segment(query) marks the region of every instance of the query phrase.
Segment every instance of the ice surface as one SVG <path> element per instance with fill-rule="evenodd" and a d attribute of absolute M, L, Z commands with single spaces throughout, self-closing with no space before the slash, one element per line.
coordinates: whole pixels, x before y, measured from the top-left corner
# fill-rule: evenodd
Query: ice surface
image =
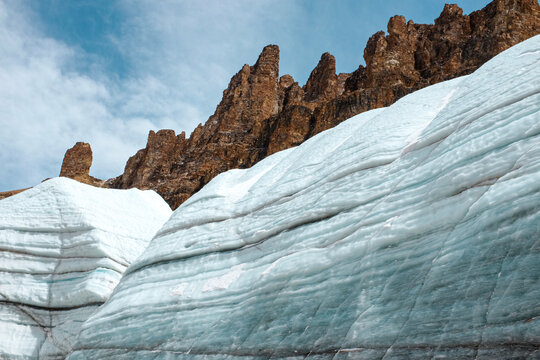
<path fill-rule="evenodd" d="M 312 359 L 539 358 L 540 340 L 540 43 L 539 35 L 500 54 L 471 75 L 417 91 L 388 108 L 364 113 L 308 140 L 300 146 L 273 155 L 249 169 L 223 173 L 180 207 L 154 238 L 143 254 L 129 267 L 110 299 L 84 324 L 70 359 L 200 359 L 269 358 Z"/>
<path fill-rule="evenodd" d="M 152 191 L 99 189 L 65 178 L 55 178 L 14 196 L 0 201 L 0 359 L 45 359 L 64 358 L 71 348 L 82 323 L 109 297 L 128 265 L 142 252 L 156 232 L 170 216 L 171 210 L 161 197 Z"/>

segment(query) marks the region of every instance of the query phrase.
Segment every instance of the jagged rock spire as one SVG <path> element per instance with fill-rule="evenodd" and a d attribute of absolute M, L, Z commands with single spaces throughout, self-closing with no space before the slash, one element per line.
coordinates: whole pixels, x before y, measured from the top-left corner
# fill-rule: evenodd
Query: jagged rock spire
<path fill-rule="evenodd" d="M 63 161 L 60 173 L 60 177 L 65 177 L 74 178 L 88 176 L 92 164 L 93 156 L 92 150 L 90 144 L 83 142 L 77 142 L 74 146 L 66 151 Z"/>
<path fill-rule="evenodd" d="M 83 142 L 77 142 L 74 146 L 66 151 L 59 176 L 71 178 L 84 183 L 99 186 L 104 182 L 89 175 L 90 168 L 92 164 L 93 158 L 92 150 L 90 144 Z"/>
<path fill-rule="evenodd" d="M 252 73 L 260 76 L 265 75 L 277 79 L 279 74 L 279 46 L 271 44 L 264 47 L 256 63 L 253 67 Z"/>
<path fill-rule="evenodd" d="M 336 62 L 334 57 L 326 51 L 321 57 L 320 61 L 310 75 L 305 87 L 305 99 L 308 101 L 312 101 L 320 98 L 331 99 L 336 97 L 338 89 L 338 79 L 336 73 Z"/>

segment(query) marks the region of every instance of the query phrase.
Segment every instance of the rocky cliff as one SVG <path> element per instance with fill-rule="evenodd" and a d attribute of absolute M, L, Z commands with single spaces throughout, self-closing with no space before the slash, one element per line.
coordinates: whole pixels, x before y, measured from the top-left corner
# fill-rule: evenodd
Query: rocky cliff
<path fill-rule="evenodd" d="M 123 174 L 102 184 L 107 187 L 153 189 L 162 195 L 172 208 L 176 208 L 218 174 L 229 169 L 249 167 L 272 153 L 298 145 L 315 134 L 330 128 L 352 116 L 371 109 L 388 106 L 405 95 L 426 86 L 470 73 L 502 51 L 540 32 L 540 7 L 537 0 L 494 0 L 483 9 L 467 15 L 456 5 L 446 5 L 434 24 L 417 24 L 400 16 L 391 17 L 387 27 L 388 35 L 381 31 L 370 38 L 364 51 L 365 64 L 350 74 L 336 74 L 334 56 L 324 53 L 305 85 L 301 87 L 290 75 L 279 76 L 279 48 L 274 44 L 264 48 L 255 65 L 245 65 L 231 80 L 215 112 L 204 125 L 200 124 L 187 139 L 184 131 L 177 136 L 173 130 L 150 131 L 147 145 L 128 160 Z M 99 181 L 89 178 L 88 182 L 99 185 Z"/>

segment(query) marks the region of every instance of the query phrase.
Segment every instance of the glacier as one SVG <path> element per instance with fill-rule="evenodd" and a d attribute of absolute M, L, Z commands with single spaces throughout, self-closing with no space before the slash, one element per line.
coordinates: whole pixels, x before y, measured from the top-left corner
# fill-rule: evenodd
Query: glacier
<path fill-rule="evenodd" d="M 172 211 L 162 198 L 153 191 L 100 189 L 65 178 L 55 178 L 44 182 L 35 187 L 0 202 L 0 359 L 64 359 L 71 350 L 82 324 L 110 295 L 128 266 L 146 247 L 154 235 L 171 215 Z"/>
<path fill-rule="evenodd" d="M 401 359 L 428 358 L 513 359 L 540 358 L 540 35 L 504 51 L 470 75 L 419 90 L 387 108 L 362 113 L 296 147 L 272 155 L 250 169 L 229 171 L 220 175 L 177 209 L 148 245 L 145 251 L 129 266 L 109 300 L 84 323 L 69 359 Z"/>

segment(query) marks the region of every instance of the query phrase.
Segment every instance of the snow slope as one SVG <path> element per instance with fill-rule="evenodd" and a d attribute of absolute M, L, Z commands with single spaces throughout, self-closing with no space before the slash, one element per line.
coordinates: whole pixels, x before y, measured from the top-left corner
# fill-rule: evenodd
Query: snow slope
<path fill-rule="evenodd" d="M 128 265 L 142 252 L 156 232 L 170 216 L 171 211 L 167 204 L 153 191 L 99 189 L 65 178 L 55 178 L 17 195 L 0 201 L 0 359 L 42 359 L 63 358 L 70 351 L 81 324 L 108 298 Z"/>
<path fill-rule="evenodd" d="M 202 359 L 243 358 L 335 359 L 472 358 L 483 359 L 534 358 L 540 356 L 540 84 L 540 35 L 500 54 L 471 75 L 417 91 L 388 108 L 363 113 L 293 149 L 277 153 L 248 170 L 235 170 L 222 174 L 180 207 L 160 230 L 143 254 L 129 267 L 110 299 L 84 324 L 70 359 Z"/>

